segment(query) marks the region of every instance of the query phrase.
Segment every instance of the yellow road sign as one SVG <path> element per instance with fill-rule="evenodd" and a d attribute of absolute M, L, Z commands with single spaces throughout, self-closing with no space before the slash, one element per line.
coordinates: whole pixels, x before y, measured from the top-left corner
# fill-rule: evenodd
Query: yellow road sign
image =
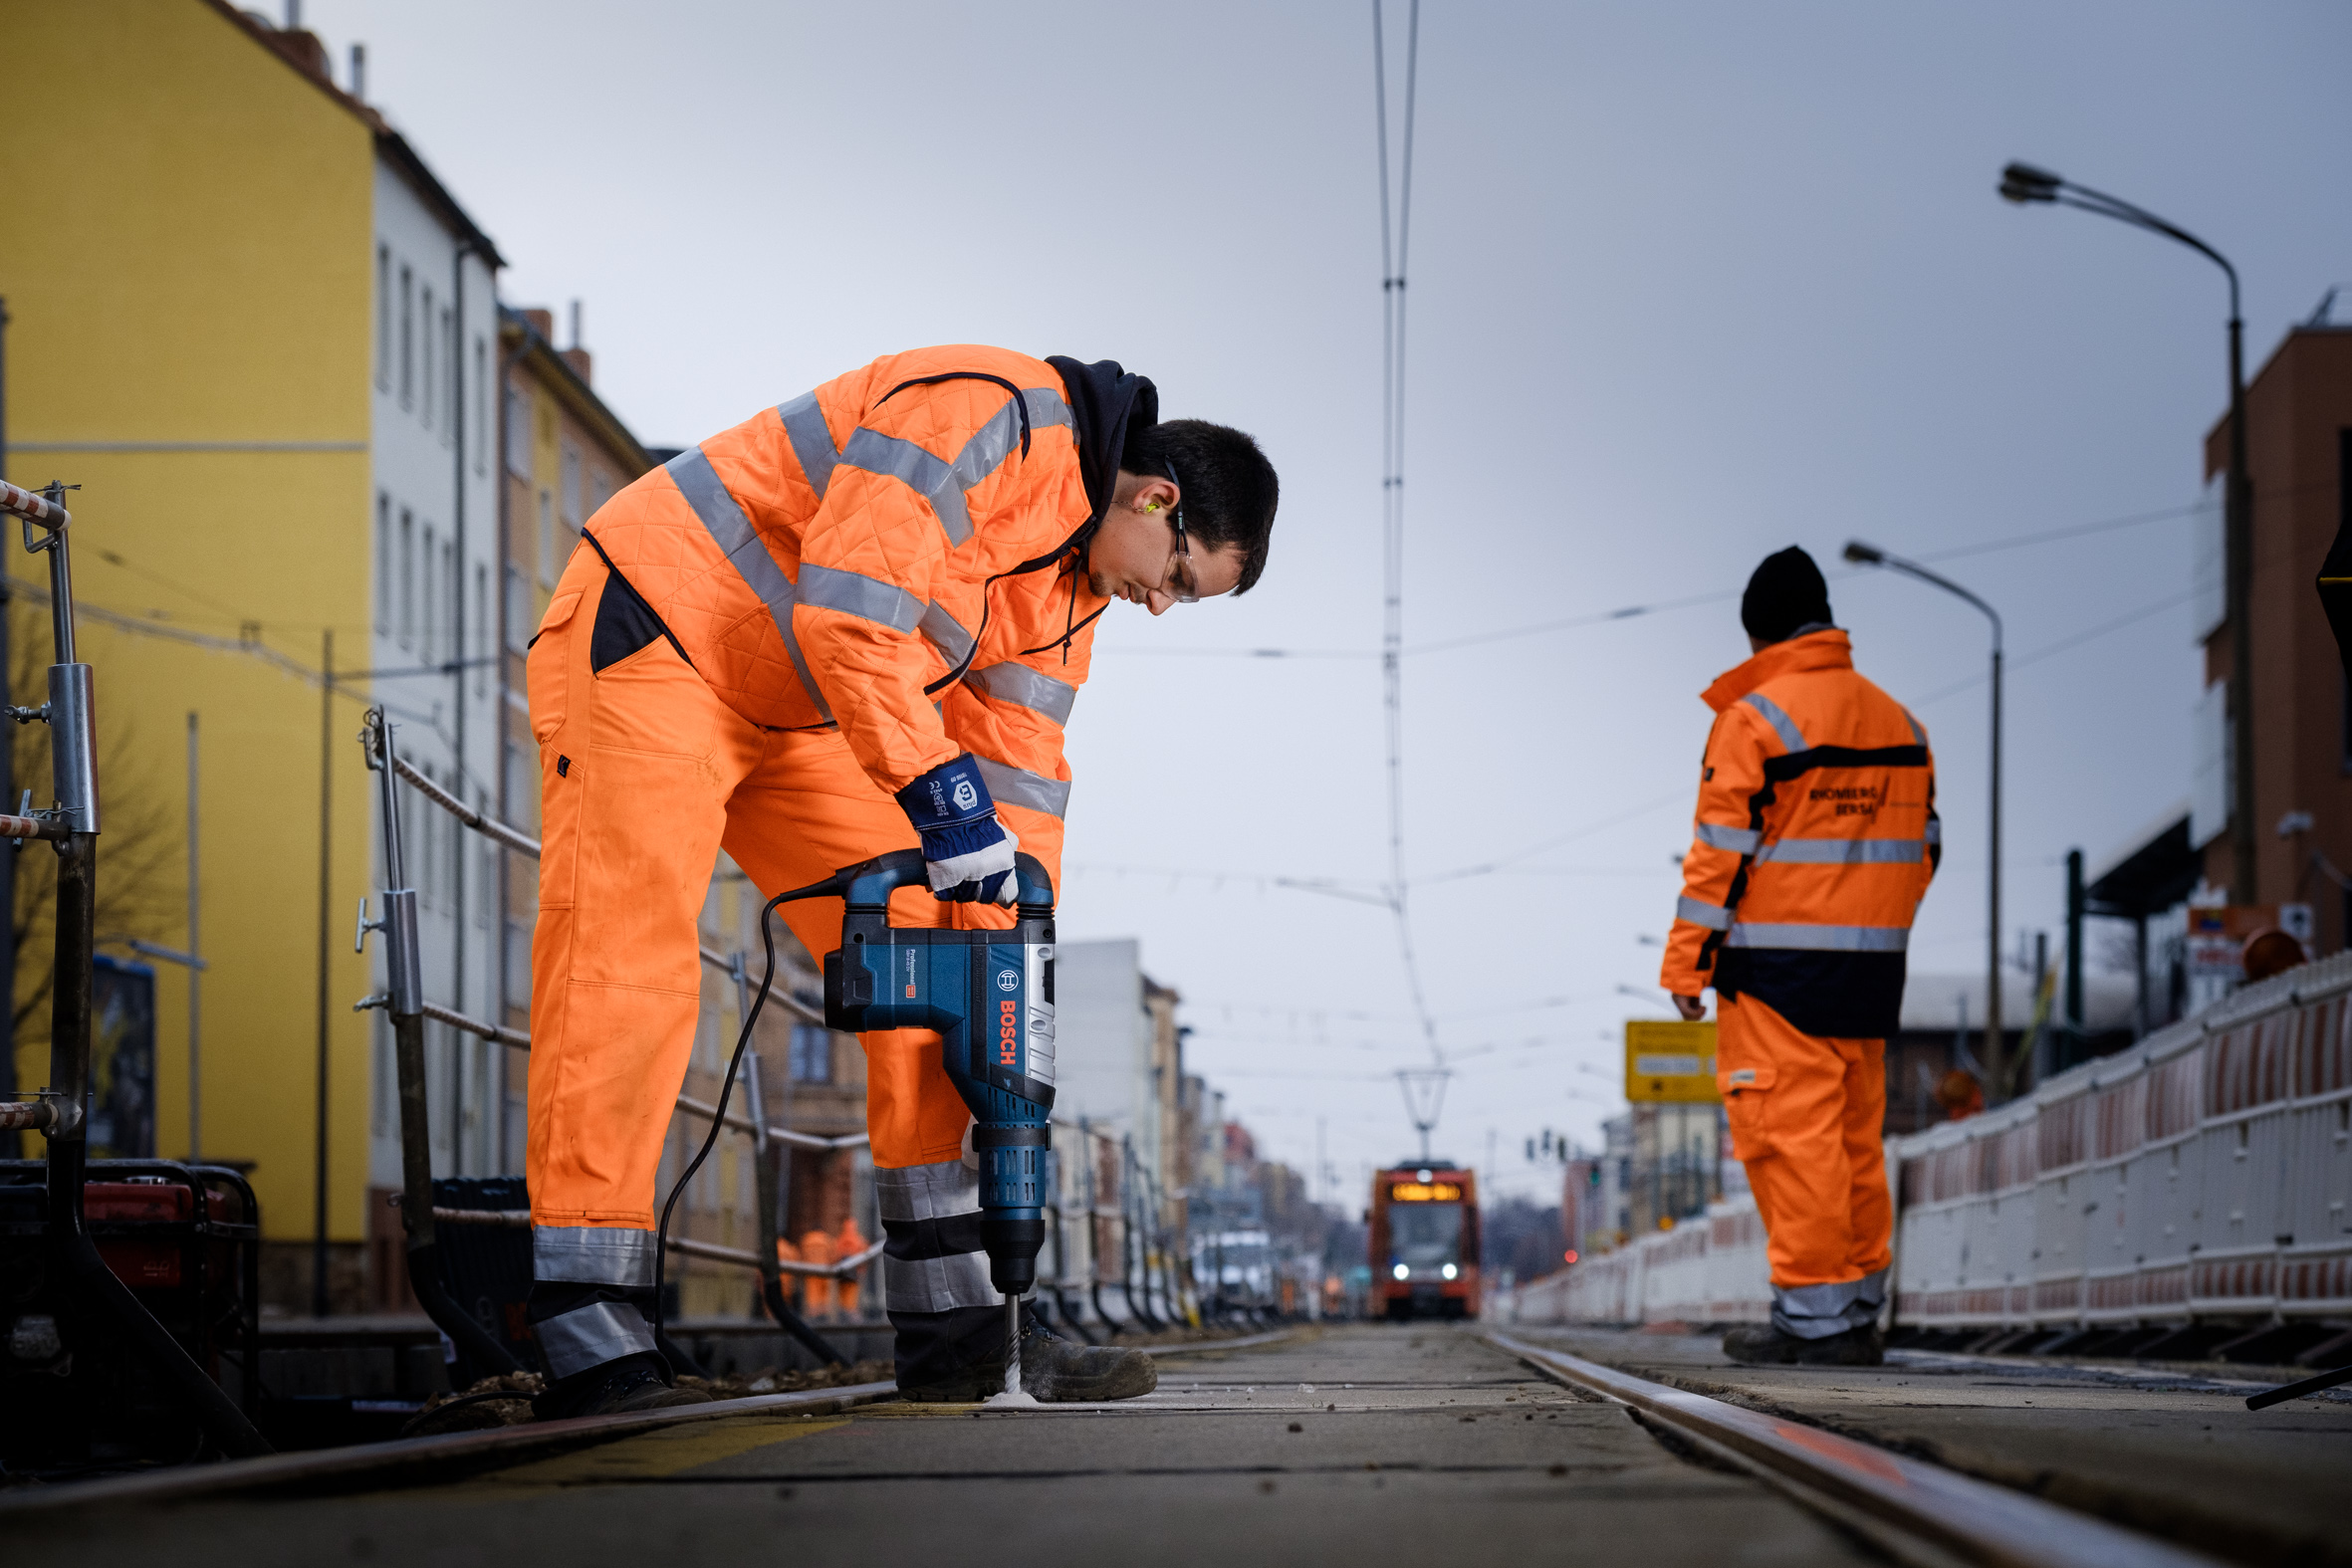
<path fill-rule="evenodd" d="M 1717 1026 L 1713 1021 L 1629 1020 L 1626 1025 L 1625 1092 L 1630 1103 L 1712 1103 L 1720 1099 L 1716 1080 Z"/>

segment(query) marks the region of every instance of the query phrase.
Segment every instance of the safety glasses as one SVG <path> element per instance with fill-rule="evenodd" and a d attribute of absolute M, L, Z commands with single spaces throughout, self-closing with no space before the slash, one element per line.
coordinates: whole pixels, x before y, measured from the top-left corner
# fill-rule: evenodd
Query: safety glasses
<path fill-rule="evenodd" d="M 1199 602 L 1198 583 L 1190 560 L 1189 540 L 1184 524 L 1181 499 L 1173 511 L 1170 525 L 1173 533 L 1173 549 L 1163 590 L 1177 603 L 1190 604 Z M 1169 478 L 1178 485 L 1180 497 L 1182 485 L 1171 464 L 1162 463 Z"/>

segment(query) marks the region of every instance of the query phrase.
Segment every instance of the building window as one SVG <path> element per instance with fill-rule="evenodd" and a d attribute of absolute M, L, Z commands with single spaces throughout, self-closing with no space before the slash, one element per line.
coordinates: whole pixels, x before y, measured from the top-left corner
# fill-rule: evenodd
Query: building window
<path fill-rule="evenodd" d="M 831 1082 L 831 1032 L 820 1025 L 797 1023 L 793 1026 L 790 1047 L 790 1069 L 792 1080 L 797 1083 L 823 1084 Z"/>
<path fill-rule="evenodd" d="M 486 341 L 478 335 L 474 342 L 474 371 L 476 430 L 475 472 L 486 475 L 490 436 L 488 412 L 489 408 L 489 387 Z"/>
<path fill-rule="evenodd" d="M 425 287 L 421 295 L 421 347 L 422 389 L 420 414 L 423 423 L 429 430 L 435 426 L 437 407 L 436 401 L 437 373 L 436 339 L 433 328 L 435 317 L 435 298 L 431 287 Z"/>
<path fill-rule="evenodd" d="M 415 542 L 412 512 L 402 508 L 400 515 L 398 550 L 399 594 L 398 613 L 398 634 L 403 647 L 413 643 L 416 622 L 415 575 Z"/>
<path fill-rule="evenodd" d="M 527 655 L 533 630 L 532 601 L 528 575 L 522 568 L 510 563 L 505 570 L 505 647 L 515 655 Z"/>
<path fill-rule="evenodd" d="M 560 461 L 562 514 L 563 521 L 576 530 L 584 519 L 582 507 L 584 493 L 582 456 L 578 448 L 567 441 L 562 448 Z"/>
<path fill-rule="evenodd" d="M 462 398 L 462 377 L 457 338 L 451 310 L 445 307 L 441 313 L 439 337 L 447 364 L 445 374 L 450 384 L 443 421 L 439 428 L 444 446 L 449 444 L 457 431 Z"/>
<path fill-rule="evenodd" d="M 423 531 L 422 540 L 421 575 L 424 582 L 424 592 L 421 607 L 421 624 L 420 653 L 424 661 L 431 662 L 437 656 L 443 607 L 440 602 L 440 595 L 432 589 L 440 553 L 436 531 L 428 524 Z"/>
<path fill-rule="evenodd" d="M 538 493 L 538 508 L 540 571 L 542 581 L 552 587 L 557 575 L 557 555 L 555 522 L 551 492 L 543 488 Z"/>
<path fill-rule="evenodd" d="M 392 529 L 388 493 L 378 491 L 375 520 L 375 557 L 374 627 L 377 634 L 388 634 L 391 624 L 392 572 Z"/>
<path fill-rule="evenodd" d="M 517 389 L 509 386 L 505 395 L 505 463 L 509 474 L 527 482 L 533 478 L 533 458 L 528 399 Z"/>
<path fill-rule="evenodd" d="M 392 347 L 391 333 L 391 284 L 390 255 L 388 245 L 379 243 L 376 262 L 376 384 L 379 389 L 389 390 L 391 383 Z"/>
<path fill-rule="evenodd" d="M 473 651 L 476 695 L 486 695 L 489 659 L 491 602 L 489 596 L 487 565 L 477 563 L 475 573 L 475 592 L 476 610 Z"/>
<path fill-rule="evenodd" d="M 610 498 L 615 489 L 611 474 L 599 467 L 589 469 L 589 492 L 588 502 L 588 513 L 591 519 Z"/>
<path fill-rule="evenodd" d="M 400 267 L 399 334 L 399 395 L 402 408 L 413 405 L 414 379 L 413 278 L 409 267 L 404 264 Z"/>
<path fill-rule="evenodd" d="M 446 586 L 447 598 L 444 613 L 443 639 L 439 652 L 441 656 L 453 665 L 463 658 L 460 643 L 462 615 L 462 570 L 452 541 L 443 545 L 441 581 Z"/>

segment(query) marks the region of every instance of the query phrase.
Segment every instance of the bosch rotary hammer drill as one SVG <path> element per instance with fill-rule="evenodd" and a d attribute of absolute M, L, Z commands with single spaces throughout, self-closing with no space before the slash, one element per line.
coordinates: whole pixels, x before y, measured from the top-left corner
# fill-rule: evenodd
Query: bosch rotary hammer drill
<path fill-rule="evenodd" d="M 1016 856 L 1018 919 L 1011 930 L 961 930 L 891 927 L 886 907 L 893 890 L 927 882 L 922 852 L 908 848 L 835 873 L 845 908 L 840 948 L 823 960 L 826 1026 L 851 1033 L 919 1026 L 941 1033 L 944 1069 L 977 1120 L 971 1141 L 980 1161 L 981 1230 L 993 1284 L 1008 1300 L 1008 1392 L 1018 1394 L 1018 1298 L 1034 1286 L 1049 1195 L 1050 1115 L 1055 1096 L 1054 888 L 1040 861 L 1025 852 Z"/>

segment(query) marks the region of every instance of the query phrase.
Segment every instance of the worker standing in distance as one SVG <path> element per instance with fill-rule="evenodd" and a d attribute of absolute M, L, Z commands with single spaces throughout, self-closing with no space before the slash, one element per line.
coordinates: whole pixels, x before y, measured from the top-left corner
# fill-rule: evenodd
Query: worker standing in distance
<path fill-rule="evenodd" d="M 1742 1362 L 1879 1365 L 1884 1357 L 1879 1321 L 1891 1258 L 1892 1209 L 1882 1157 L 1885 1039 L 1898 1028 L 1910 925 L 1942 853 L 1928 736 L 1904 707 L 1854 671 L 1848 633 L 1833 626 L 1824 577 L 1804 551 L 1790 546 L 1757 567 L 1741 603 L 1753 657 L 1720 677 L 1702 696 L 1716 715 L 1704 758 L 1694 836 L 1660 982 L 1686 1020 L 1704 1016 L 1703 987 L 1718 993 L 1718 1074 L 1737 1157 L 1743 1160 L 1767 1235 L 1773 1301 L 1769 1325 L 1737 1326 L 1723 1340 L 1724 1353 Z"/>
<path fill-rule="evenodd" d="M 528 1161 L 536 1276 L 527 1309 L 552 1381 L 536 1404 L 543 1418 L 640 1410 L 704 1397 L 676 1387 L 651 1333 L 656 1173 L 701 1007 L 697 919 L 722 848 L 769 897 L 884 852 L 921 846 L 930 883 L 895 895 L 891 923 L 990 930 L 1014 925 L 1016 848 L 1035 854 L 1058 884 L 1068 780 L 1061 733 L 1088 667 L 1095 620 L 1116 599 L 1151 611 L 1251 587 L 1262 573 L 1279 493 L 1275 471 L 1249 435 L 1199 420 L 1159 422 L 1154 384 L 1118 366 L 957 344 L 888 355 L 723 431 L 628 485 L 589 519 L 529 651 L 530 717 L 541 754 L 544 845 L 534 952 Z M 868 1033 L 867 1107 L 899 1390 L 914 1400 L 975 1400 L 1001 1387 L 1009 1346 L 981 1235 L 978 1174 L 963 1153 L 972 1117 L 944 1071 L 934 1032 Z M 1142 1352 L 1068 1345 L 1023 1318 L 1023 1387 L 1040 1400 L 1101 1400 L 1148 1393 L 1157 1375 Z M 839 946 L 840 900 L 789 903 L 779 913 L 813 956 Z"/>

